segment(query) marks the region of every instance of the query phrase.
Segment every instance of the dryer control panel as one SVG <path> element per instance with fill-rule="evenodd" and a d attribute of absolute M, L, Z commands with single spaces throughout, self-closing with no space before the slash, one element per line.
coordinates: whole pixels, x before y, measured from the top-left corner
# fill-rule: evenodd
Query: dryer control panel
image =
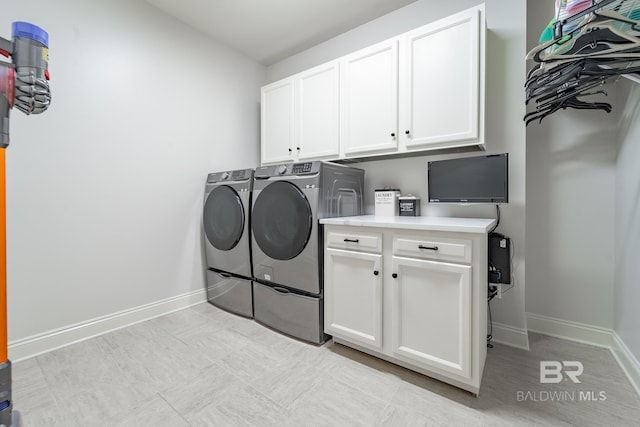
<path fill-rule="evenodd" d="M 208 184 L 229 181 L 250 181 L 253 177 L 253 169 L 243 169 L 241 170 L 227 171 L 208 174 L 207 181 Z"/>

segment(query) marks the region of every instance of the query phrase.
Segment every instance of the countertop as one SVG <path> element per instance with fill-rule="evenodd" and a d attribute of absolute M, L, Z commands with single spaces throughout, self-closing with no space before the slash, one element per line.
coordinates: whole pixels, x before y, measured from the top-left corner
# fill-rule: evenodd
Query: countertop
<path fill-rule="evenodd" d="M 342 225 L 364 227 L 370 227 L 403 229 L 437 231 L 456 232 L 469 233 L 487 233 L 496 223 L 496 219 L 474 218 L 436 217 L 419 216 L 415 217 L 407 216 L 385 216 L 365 215 L 363 216 L 355 216 L 319 219 L 321 224 L 330 225 Z"/>

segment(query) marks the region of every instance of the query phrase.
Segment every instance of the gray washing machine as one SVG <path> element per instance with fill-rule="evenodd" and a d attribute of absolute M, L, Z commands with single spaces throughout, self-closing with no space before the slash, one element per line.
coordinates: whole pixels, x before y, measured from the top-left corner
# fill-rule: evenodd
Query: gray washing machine
<path fill-rule="evenodd" d="M 300 339 L 316 343 L 323 342 L 326 337 L 323 332 L 323 293 L 322 280 L 323 258 L 322 237 L 319 218 L 358 215 L 363 213 L 364 171 L 356 168 L 324 162 L 293 163 L 257 168 L 254 177 L 252 216 L 252 249 L 254 276 L 254 315 L 256 320 L 275 329 Z"/>
<path fill-rule="evenodd" d="M 221 308 L 248 317 L 253 317 L 253 304 L 252 273 L 250 241 L 250 219 L 251 193 L 253 182 L 253 169 L 246 169 L 208 174 L 205 191 L 203 221 L 205 237 L 205 250 L 207 263 L 206 280 L 208 301 Z"/>

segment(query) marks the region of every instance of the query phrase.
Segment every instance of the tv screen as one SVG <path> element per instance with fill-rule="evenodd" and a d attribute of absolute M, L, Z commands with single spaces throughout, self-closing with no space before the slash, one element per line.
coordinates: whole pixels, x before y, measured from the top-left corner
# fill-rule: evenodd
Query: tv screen
<path fill-rule="evenodd" d="M 508 153 L 492 155 L 469 157 L 428 162 L 428 198 L 430 203 L 456 203 L 460 204 L 483 203 L 495 204 L 508 202 Z"/>

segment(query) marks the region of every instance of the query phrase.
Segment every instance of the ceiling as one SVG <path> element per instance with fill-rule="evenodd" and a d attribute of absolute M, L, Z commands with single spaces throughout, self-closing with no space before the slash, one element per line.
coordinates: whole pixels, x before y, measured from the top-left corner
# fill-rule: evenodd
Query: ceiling
<path fill-rule="evenodd" d="M 242 52 L 254 60 L 267 66 L 300 52 L 358 26 L 411 3 L 417 0 L 180 0 L 145 0 L 149 3 L 193 27 Z"/>

